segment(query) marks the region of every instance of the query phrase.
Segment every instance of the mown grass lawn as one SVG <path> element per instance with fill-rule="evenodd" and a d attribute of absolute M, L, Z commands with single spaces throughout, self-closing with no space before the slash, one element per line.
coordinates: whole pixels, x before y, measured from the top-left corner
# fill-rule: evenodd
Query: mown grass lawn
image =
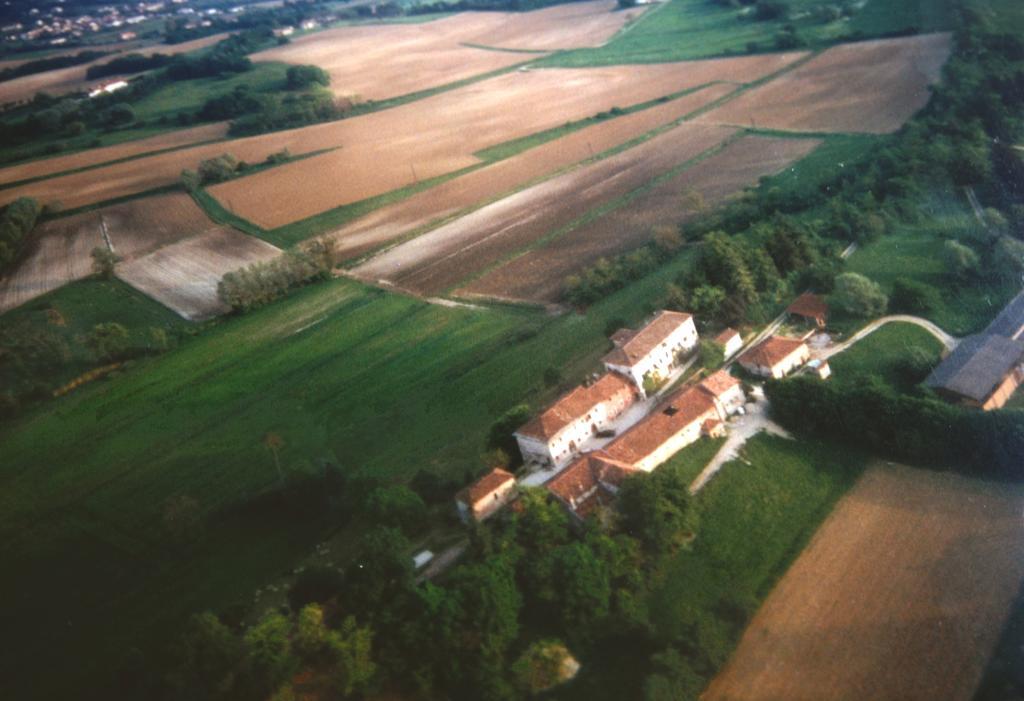
<path fill-rule="evenodd" d="M 503 411 L 523 401 L 540 406 L 557 390 L 543 385 L 544 370 L 556 366 L 570 382 L 595 369 L 608 346 L 604 331 L 612 319 L 637 323 L 686 260 L 679 260 L 579 315 L 552 316 L 518 308 L 451 309 L 338 280 L 303 290 L 287 300 L 241 318 L 227 320 L 163 356 L 139 361 L 117 378 L 92 384 L 0 428 L 0 571 L 0 595 L 6 603 L 2 624 L 9 653 L 0 663 L 0 676 L 14 684 L 13 696 L 83 697 L 80 690 L 96 688 L 134 646 L 151 655 L 173 638 L 189 613 L 250 598 L 254 589 L 292 567 L 307 554 L 329 525 L 300 518 L 253 523 L 216 514 L 275 483 L 274 459 L 262 442 L 269 432 L 283 439 L 280 457 L 285 472 L 307 470 L 321 458 L 369 469 L 386 478 L 406 479 L 423 467 L 454 477 L 480 468 L 487 428 Z M 210 518 L 201 544 L 183 551 L 169 541 L 161 516 L 167 499 L 181 494 L 193 497 Z M 60 675 L 49 674 L 54 658 L 62 660 Z"/>
<path fill-rule="evenodd" d="M 663 471 L 668 470 L 677 471 L 689 483 L 696 479 L 704 468 L 708 464 L 725 442 L 725 438 L 713 438 L 703 437 L 695 443 L 679 451 L 658 469 Z"/>
<path fill-rule="evenodd" d="M 847 261 L 847 270 L 860 273 L 879 283 L 887 294 L 891 293 L 893 282 L 900 277 L 931 285 L 938 291 L 939 305 L 925 316 L 950 334 L 961 336 L 980 331 L 994 318 L 1016 291 L 1013 285 L 1001 283 L 989 275 L 970 283 L 959 282 L 949 275 L 942 257 L 943 242 L 957 233 L 975 225 L 964 213 L 946 214 L 935 212 L 927 215 L 925 222 L 917 226 L 900 226 L 893 232 L 860 248 Z"/>
<path fill-rule="evenodd" d="M 917 356 L 928 360 L 932 368 L 941 360 L 943 346 L 937 339 L 921 327 L 906 323 L 890 323 L 880 328 L 841 353 L 832 357 L 829 362 L 833 373 L 833 381 L 842 384 L 858 385 L 874 380 L 879 380 L 896 389 L 906 391 L 923 378 L 915 378 L 907 369 L 907 363 Z"/>

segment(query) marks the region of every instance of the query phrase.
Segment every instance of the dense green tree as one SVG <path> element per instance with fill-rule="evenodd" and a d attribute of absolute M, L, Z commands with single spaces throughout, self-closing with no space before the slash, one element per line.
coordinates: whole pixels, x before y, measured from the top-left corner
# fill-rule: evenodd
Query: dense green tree
<path fill-rule="evenodd" d="M 114 276 L 116 264 L 122 259 L 116 253 L 105 246 L 100 246 L 92 249 L 91 253 L 93 273 L 98 276 L 106 280 L 111 280 Z"/>
<path fill-rule="evenodd" d="M 844 273 L 836 277 L 834 290 L 832 294 L 832 301 L 840 309 L 852 315 L 869 318 L 879 316 L 885 312 L 888 304 L 888 298 L 877 284 L 866 277 L 857 273 Z"/>
<path fill-rule="evenodd" d="M 660 470 L 649 474 L 640 474 L 627 479 L 620 490 L 618 506 L 626 533 L 638 539 L 650 553 L 670 553 L 694 535 L 698 518 L 697 512 L 693 506 L 688 483 L 677 470 Z"/>
<path fill-rule="evenodd" d="M 316 86 L 325 87 L 330 84 L 330 76 L 325 70 L 314 65 L 299 65 L 289 67 L 286 72 L 286 83 L 289 90 L 303 90 Z"/>
<path fill-rule="evenodd" d="M 278 688 L 287 678 L 297 670 L 299 661 L 292 647 L 292 626 L 289 620 L 278 612 L 270 612 L 246 632 L 243 639 L 247 655 L 248 678 L 255 692 L 262 696 L 268 695 Z"/>
<path fill-rule="evenodd" d="M 427 516 L 425 504 L 418 494 L 404 484 L 377 488 L 370 493 L 366 501 L 365 513 L 372 522 L 379 525 L 395 527 L 408 534 L 412 534 L 422 527 Z"/>
<path fill-rule="evenodd" d="M 532 695 L 541 693 L 568 680 L 578 670 L 578 664 L 563 642 L 558 640 L 546 639 L 532 643 L 513 664 L 512 669 L 518 689 Z"/>
<path fill-rule="evenodd" d="M 699 349 L 701 362 L 704 367 L 710 370 L 714 370 L 720 367 L 724 361 L 724 347 L 719 343 L 711 339 L 701 339 Z"/>
<path fill-rule="evenodd" d="M 118 322 L 107 322 L 95 325 L 86 338 L 86 344 L 100 360 L 111 361 L 123 358 L 130 346 L 130 340 L 127 328 Z"/>
<path fill-rule="evenodd" d="M 956 241 L 950 240 L 944 244 L 942 253 L 950 272 L 956 277 L 962 280 L 967 279 L 977 274 L 980 268 L 980 257 L 972 248 Z"/>
<path fill-rule="evenodd" d="M 209 612 L 193 616 L 189 619 L 182 637 L 174 649 L 175 665 L 168 681 L 175 698 L 203 701 L 227 697 L 236 687 L 238 674 L 244 655 L 243 647 L 235 635 L 213 614 Z"/>
<path fill-rule="evenodd" d="M 520 404 L 509 409 L 493 423 L 489 431 L 486 443 L 487 448 L 493 450 L 501 450 L 515 464 L 520 464 L 522 460 L 514 434 L 515 431 L 528 421 L 532 414 L 528 405 Z"/>

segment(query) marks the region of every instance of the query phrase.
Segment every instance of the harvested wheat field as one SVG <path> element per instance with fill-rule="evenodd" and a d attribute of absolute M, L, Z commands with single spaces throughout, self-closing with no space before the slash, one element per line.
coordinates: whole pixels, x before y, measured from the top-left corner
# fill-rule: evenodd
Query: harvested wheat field
<path fill-rule="evenodd" d="M 84 91 L 91 85 L 115 80 L 117 76 L 108 76 L 101 79 L 88 80 L 85 73 L 90 66 L 105 64 L 117 56 L 105 56 L 92 62 L 20 77 L 12 80 L 0 82 L 0 104 L 30 100 L 37 93 L 42 91 L 54 96 L 74 92 Z M 137 49 L 134 52 L 148 55 L 158 53 L 173 55 L 195 50 L 209 46 L 226 37 L 228 34 L 220 34 L 174 45 L 156 44 Z M 103 50 L 105 47 L 84 47 L 80 50 Z"/>
<path fill-rule="evenodd" d="M 385 280 L 406 289 L 425 294 L 438 294 L 488 266 L 566 225 L 593 208 L 626 194 L 682 163 L 723 142 L 735 133 L 734 129 L 688 122 L 614 156 L 586 165 L 502 199 L 430 232 L 386 251 L 354 269 L 354 274 L 370 281 Z"/>
<path fill-rule="evenodd" d="M 390 110 L 294 132 L 301 145 L 292 148 L 293 153 L 313 150 L 313 139 L 341 144 L 337 150 L 213 187 L 210 192 L 239 215 L 265 228 L 276 228 L 330 209 L 397 189 L 480 162 L 473 154 L 483 149 L 621 106 L 626 107 L 718 81 L 756 80 L 798 58 L 799 54 L 667 64 L 623 66 L 595 69 L 547 69 L 510 73 Z"/>
<path fill-rule="evenodd" d="M 338 255 L 345 259 L 356 258 L 414 231 L 438 224 L 447 218 L 476 205 L 482 205 L 531 182 L 547 176 L 679 119 L 735 90 L 734 85 L 714 85 L 657 106 L 591 125 L 507 159 L 482 167 L 400 201 L 376 210 L 329 234 L 335 242 Z"/>
<path fill-rule="evenodd" d="M 894 132 L 930 100 L 930 86 L 938 82 L 951 50 L 951 35 L 934 34 L 904 38 L 862 42 L 834 47 L 788 73 L 703 116 L 706 121 L 795 131 L 886 133 Z"/>
<path fill-rule="evenodd" d="M 91 149 L 59 157 L 37 160 L 0 169 L 0 184 L 4 184 L 49 176 L 67 171 L 91 167 L 114 161 L 143 155 L 149 153 L 222 139 L 227 135 L 228 123 L 215 123 L 166 133 L 142 139 L 109 146 Z"/>
<path fill-rule="evenodd" d="M 628 13 L 614 11 L 618 4 L 612 0 L 573 3 L 524 13 L 469 12 L 425 23 L 340 27 L 297 38 L 289 44 L 253 54 L 254 60 L 317 65 L 329 72 L 332 78 L 331 89 L 337 94 L 367 100 L 380 100 L 447 84 L 523 62 L 533 57 L 520 54 L 475 48 L 466 44 L 478 44 L 522 50 L 543 51 L 601 45 L 623 26 Z"/>
<path fill-rule="evenodd" d="M 335 150 L 215 186 L 209 191 L 240 216 L 269 229 L 304 219 L 326 210 L 395 190 L 425 179 L 452 172 L 480 162 L 473 154 L 484 148 L 590 116 L 617 106 L 626 107 L 718 81 L 733 82 L 751 81 L 778 70 L 800 57 L 799 53 L 668 64 L 621 66 L 593 69 L 549 69 L 510 73 L 394 108 L 344 120 L 160 154 L 0 190 L 0 205 L 26 194 L 46 203 L 58 200 L 71 209 L 175 183 L 183 168 L 195 168 L 201 160 L 229 152 L 247 162 L 257 162 L 286 147 L 295 155 L 331 148 Z"/>
<path fill-rule="evenodd" d="M 556 302 L 561 294 L 565 278 L 602 258 L 635 248 L 650 240 L 653 226 L 682 222 L 695 214 L 687 197 L 691 193 L 699 194 L 707 206 L 714 206 L 749 186 L 756 185 L 760 177 L 777 173 L 808 154 L 821 143 L 817 140 L 744 137 L 728 145 L 724 149 L 638 196 L 625 205 L 558 237 L 545 246 L 528 252 L 493 270 L 455 294 L 459 296 L 542 302 Z"/>
<path fill-rule="evenodd" d="M 868 471 L 840 503 L 759 610 L 727 665 L 702 697 L 706 701 L 760 701 L 779 699 L 791 701 L 897 701 L 971 700 L 1024 576 L 1024 495 L 1020 486 L 978 481 L 950 474 L 899 467 L 877 467 Z"/>
<path fill-rule="evenodd" d="M 104 208 L 93 214 L 100 217 L 114 251 L 126 261 L 144 256 L 159 248 L 183 239 L 207 232 L 218 227 L 194 201 L 190 196 L 182 193 L 160 195 Z"/>
<path fill-rule="evenodd" d="M 117 276 L 130 285 L 189 320 L 203 320 L 227 311 L 227 307 L 217 298 L 217 286 L 223 275 L 254 263 L 272 259 L 281 253 L 279 249 L 261 240 L 248 236 L 228 227 L 220 227 L 161 248 L 148 255 L 118 266 Z"/>
<path fill-rule="evenodd" d="M 27 241 L 16 265 L 7 275 L 0 279 L 0 314 L 68 283 L 89 276 L 92 271 L 92 260 L 90 254 L 92 249 L 104 245 L 99 218 L 93 213 L 59 219 L 45 223 L 34 230 Z"/>

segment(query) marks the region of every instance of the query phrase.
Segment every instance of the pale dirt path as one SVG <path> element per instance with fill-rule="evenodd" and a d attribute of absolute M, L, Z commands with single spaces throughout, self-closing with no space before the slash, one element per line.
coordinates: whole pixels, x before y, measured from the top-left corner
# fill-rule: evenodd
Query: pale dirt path
<path fill-rule="evenodd" d="M 947 333 L 931 321 L 919 317 L 908 315 L 890 315 L 874 320 L 847 340 L 841 343 L 818 352 L 813 352 L 814 357 L 826 360 L 846 350 L 856 343 L 885 325 L 891 323 L 907 323 L 915 325 L 927 331 L 943 344 L 947 351 L 953 350 L 959 342 L 957 338 Z"/>

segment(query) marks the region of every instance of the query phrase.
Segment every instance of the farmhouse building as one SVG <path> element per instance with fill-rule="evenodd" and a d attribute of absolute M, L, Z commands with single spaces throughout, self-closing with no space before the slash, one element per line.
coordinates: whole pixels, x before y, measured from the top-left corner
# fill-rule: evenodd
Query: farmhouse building
<path fill-rule="evenodd" d="M 698 336 L 691 314 L 662 310 L 639 331 L 620 329 L 611 338 L 615 348 L 602 359 L 606 368 L 630 378 L 642 392 L 645 378 L 657 379 L 666 377 L 675 367 L 679 357 L 690 352 L 697 346 Z"/>
<path fill-rule="evenodd" d="M 664 462 L 681 449 L 696 441 L 709 430 L 718 430 L 714 422 L 719 422 L 725 417 L 719 411 L 715 401 L 706 390 L 691 385 L 674 394 L 646 418 L 607 446 L 604 451 L 610 458 L 648 472 Z"/>
<path fill-rule="evenodd" d="M 477 521 L 483 521 L 491 516 L 513 499 L 516 493 L 516 484 L 514 476 L 510 473 L 499 468 L 495 468 L 456 494 L 456 506 L 460 517 L 464 522 Z"/>
<path fill-rule="evenodd" d="M 724 370 L 719 370 L 699 383 L 698 388 L 712 398 L 721 417 L 726 417 L 735 413 L 744 405 L 746 399 L 740 381 Z"/>
<path fill-rule="evenodd" d="M 637 389 L 622 376 L 609 372 L 589 386 L 579 386 L 561 398 L 545 411 L 516 431 L 515 436 L 525 464 L 560 467 L 568 463 L 590 437 L 600 431 L 607 429 L 618 416 L 637 399 Z"/>
<path fill-rule="evenodd" d="M 963 339 L 957 346 L 927 378 L 924 384 L 951 401 L 987 410 L 997 409 L 1005 405 L 1016 390 L 1024 381 L 1024 291 L 1012 299 L 982 333 Z"/>
<path fill-rule="evenodd" d="M 819 328 L 824 328 L 827 322 L 828 306 L 824 299 L 819 296 L 809 292 L 804 292 L 786 309 L 788 315 L 813 324 Z"/>
<path fill-rule="evenodd" d="M 611 503 L 618 491 L 619 487 L 627 477 L 638 472 L 633 466 L 610 458 L 603 450 L 583 455 L 546 484 L 548 491 L 558 499 L 570 513 L 582 520 L 592 513 L 596 508 Z"/>
<path fill-rule="evenodd" d="M 714 341 L 723 348 L 725 358 L 729 358 L 739 351 L 742 347 L 742 338 L 738 331 L 731 328 L 727 328 L 715 337 Z"/>
<path fill-rule="evenodd" d="M 809 348 L 803 340 L 778 336 L 771 336 L 741 355 L 739 359 L 740 365 L 753 374 L 760 376 L 781 379 L 809 360 L 810 354 Z"/>
<path fill-rule="evenodd" d="M 953 401 L 987 410 L 997 409 L 1005 405 L 1024 379 L 1024 341 L 988 333 L 982 333 L 963 339 L 956 348 L 926 379 L 925 385 L 935 389 L 937 393 Z"/>

